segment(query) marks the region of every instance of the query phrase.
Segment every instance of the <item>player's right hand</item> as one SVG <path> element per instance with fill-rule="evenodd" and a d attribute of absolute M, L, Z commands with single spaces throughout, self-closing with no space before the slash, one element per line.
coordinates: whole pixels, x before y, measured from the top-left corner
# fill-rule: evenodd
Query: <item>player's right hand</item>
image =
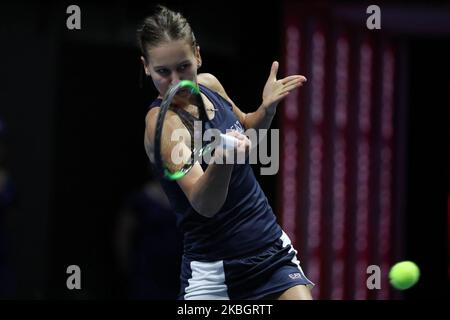
<path fill-rule="evenodd" d="M 236 131 L 231 131 L 222 136 L 222 143 L 216 147 L 215 155 L 223 159 L 223 163 L 230 164 L 240 164 L 244 163 L 246 158 L 248 155 L 252 145 L 251 141 L 248 137 L 243 134 Z"/>

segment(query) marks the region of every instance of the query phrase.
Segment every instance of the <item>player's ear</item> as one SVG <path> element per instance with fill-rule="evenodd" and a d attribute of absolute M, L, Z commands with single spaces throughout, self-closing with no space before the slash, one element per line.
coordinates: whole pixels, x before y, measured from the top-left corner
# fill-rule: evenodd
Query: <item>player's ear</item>
<path fill-rule="evenodd" d="M 197 64 L 197 69 L 200 68 L 202 64 L 202 60 L 200 52 L 200 47 L 198 46 L 196 46 L 195 55 L 196 60 Z"/>
<path fill-rule="evenodd" d="M 140 57 L 143 64 L 144 69 L 147 76 L 151 75 L 150 74 L 149 68 L 146 60 L 145 57 L 142 56 Z"/>

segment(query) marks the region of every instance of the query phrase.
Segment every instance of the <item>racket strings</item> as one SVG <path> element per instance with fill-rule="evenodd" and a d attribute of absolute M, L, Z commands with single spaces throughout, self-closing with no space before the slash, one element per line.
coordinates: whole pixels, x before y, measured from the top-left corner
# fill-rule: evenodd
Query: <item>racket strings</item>
<path fill-rule="evenodd" d="M 199 87 L 191 81 L 187 80 L 183 80 L 177 85 L 169 89 L 162 101 L 160 105 L 160 112 L 159 112 L 155 129 L 155 160 L 156 170 L 164 177 L 170 180 L 177 180 L 184 176 L 193 166 L 206 149 L 203 141 L 198 151 L 195 147 L 196 134 L 203 138 L 204 129 L 209 125 L 204 103 L 200 95 Z M 161 145 L 162 129 L 166 114 L 169 109 L 173 112 L 178 115 L 183 124 L 191 135 L 191 159 L 180 168 L 176 168 L 170 163 L 163 164 Z M 181 107 L 176 107 L 176 105 L 183 105 L 187 103 L 198 107 L 198 118 Z M 202 132 L 196 132 L 194 122 L 199 120 L 202 121 Z M 176 97 L 177 93 L 181 95 Z"/>
<path fill-rule="evenodd" d="M 189 132 L 191 137 L 191 150 L 194 145 L 194 121 L 199 120 L 196 118 L 188 112 L 183 109 L 176 107 L 174 107 L 170 106 L 169 109 L 178 115 L 182 122 Z"/>

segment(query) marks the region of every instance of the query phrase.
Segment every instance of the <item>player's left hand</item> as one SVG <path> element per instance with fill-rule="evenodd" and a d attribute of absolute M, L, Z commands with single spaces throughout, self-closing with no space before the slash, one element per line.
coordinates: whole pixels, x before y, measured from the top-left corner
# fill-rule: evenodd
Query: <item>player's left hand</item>
<path fill-rule="evenodd" d="M 293 75 L 286 77 L 282 79 L 277 79 L 277 75 L 279 64 L 277 61 L 274 61 L 271 68 L 270 74 L 263 90 L 262 98 L 263 100 L 262 104 L 266 109 L 266 111 L 270 113 L 274 113 L 279 102 L 288 95 L 295 89 L 303 85 L 303 83 L 307 81 L 306 77 L 299 75 Z"/>

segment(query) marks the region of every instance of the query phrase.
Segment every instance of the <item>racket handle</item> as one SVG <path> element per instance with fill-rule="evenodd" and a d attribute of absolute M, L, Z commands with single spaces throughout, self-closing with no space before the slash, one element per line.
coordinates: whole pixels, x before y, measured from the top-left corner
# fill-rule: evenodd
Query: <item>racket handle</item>
<path fill-rule="evenodd" d="M 232 136 L 223 134 L 220 134 L 222 147 L 225 150 L 234 149 L 235 147 L 238 143 L 238 139 Z"/>

